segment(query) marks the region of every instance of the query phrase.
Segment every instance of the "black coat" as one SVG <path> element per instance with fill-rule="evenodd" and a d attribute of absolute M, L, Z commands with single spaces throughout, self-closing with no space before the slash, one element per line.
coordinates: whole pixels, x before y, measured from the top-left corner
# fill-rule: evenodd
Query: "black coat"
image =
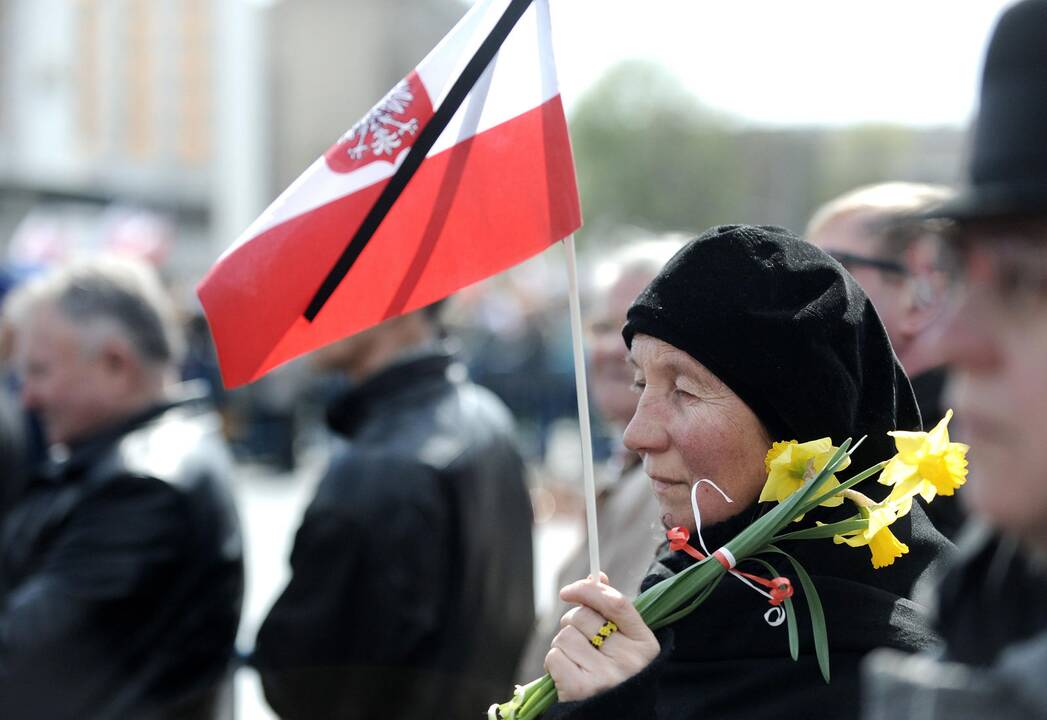
<path fill-rule="evenodd" d="M 657 633 L 663 648 L 658 658 L 639 675 L 584 702 L 556 704 L 547 714 L 548 718 L 579 720 L 697 720 L 701 719 L 780 720 L 846 719 L 859 717 L 859 663 L 868 651 L 883 646 L 912 650 L 928 647 L 935 639 L 921 618 L 922 609 L 907 598 L 915 581 L 936 564 L 950 544 L 933 528 L 920 507 L 914 504 L 911 514 L 891 527 L 911 551 L 886 569 L 873 570 L 867 548 L 850 548 L 824 540 L 783 542 L 782 549 L 794 555 L 811 575 L 825 612 L 830 653 L 831 684 L 825 684 L 818 669 L 803 590 L 787 562 L 773 555 L 766 558 L 793 582 L 800 632 L 800 657 L 796 663 L 789 656 L 786 626 L 769 627 L 762 616 L 769 608 L 766 600 L 733 578 L 725 577 L 707 601 L 689 616 Z M 748 525 L 757 510 L 753 508 L 703 532 L 708 548 L 717 548 Z M 682 552 L 664 553 L 654 573 L 644 581 L 644 588 L 695 562 Z M 766 574 L 762 568 L 741 563 L 741 569 Z"/>
<path fill-rule="evenodd" d="M 943 638 L 943 660 L 981 667 L 991 667 L 1009 647 L 1038 635 L 1047 635 L 1047 571 L 1019 547 L 1018 543 L 975 523 L 965 529 L 959 556 L 942 579 L 938 587 L 936 624 Z"/>
<path fill-rule="evenodd" d="M 291 558 L 292 578 L 260 629 L 254 656 L 269 704 L 284 718 L 329 719 L 481 718 L 489 705 L 511 688 L 514 669 L 533 619 L 531 510 L 522 461 L 514 445 L 510 415 L 491 393 L 455 375 L 465 370 L 435 352 L 388 368 L 336 401 L 329 414 L 332 428 L 352 441 L 334 459 L 299 527 Z"/>
<path fill-rule="evenodd" d="M 1024 720 L 1047 717 L 1047 687 L 1043 681 L 1047 656 L 1047 571 L 1015 542 L 972 522 L 961 535 L 958 557 L 936 587 L 937 624 L 944 642 L 932 652 L 912 655 L 883 650 L 871 656 L 864 667 L 865 716 L 869 720 L 917 717 L 927 720 L 972 720 L 990 717 L 1002 720 Z"/>
<path fill-rule="evenodd" d="M 22 491 L 28 465 L 24 414 L 19 409 L 12 394 L 4 387 L 0 386 L 0 525 L 9 508 Z"/>
<path fill-rule="evenodd" d="M 0 563 L 0 718 L 99 719 L 111 718 L 211 718 L 228 677 L 244 589 L 239 527 L 226 487 L 231 469 L 215 416 L 198 412 L 183 402 L 155 408 L 74 447 L 66 461 L 51 467 L 46 478 L 38 478 L 5 520 Z"/>

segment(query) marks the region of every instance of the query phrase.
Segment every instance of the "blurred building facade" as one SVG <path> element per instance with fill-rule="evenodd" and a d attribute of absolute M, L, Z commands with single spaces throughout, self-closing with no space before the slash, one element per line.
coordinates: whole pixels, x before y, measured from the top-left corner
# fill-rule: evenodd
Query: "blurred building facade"
<path fill-rule="evenodd" d="M 276 195 L 333 142 L 423 56 L 466 8 L 457 0 L 293 0 L 0 0 L 0 251 L 9 252 L 9 240 L 23 230 L 23 253 L 47 256 L 70 244 L 84 251 L 111 245 L 113 204 L 160 218 L 156 233 L 167 248 L 168 272 L 192 283 Z"/>

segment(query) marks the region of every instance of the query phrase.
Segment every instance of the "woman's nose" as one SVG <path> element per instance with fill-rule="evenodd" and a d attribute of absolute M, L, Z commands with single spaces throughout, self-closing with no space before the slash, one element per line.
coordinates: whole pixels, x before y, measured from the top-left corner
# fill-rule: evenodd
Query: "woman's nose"
<path fill-rule="evenodd" d="M 667 434 L 664 424 L 664 420 L 661 416 L 658 400 L 647 397 L 646 392 L 641 396 L 634 415 L 626 427 L 623 437 L 623 442 L 627 448 L 637 453 L 657 452 L 665 449 L 667 445 Z"/>

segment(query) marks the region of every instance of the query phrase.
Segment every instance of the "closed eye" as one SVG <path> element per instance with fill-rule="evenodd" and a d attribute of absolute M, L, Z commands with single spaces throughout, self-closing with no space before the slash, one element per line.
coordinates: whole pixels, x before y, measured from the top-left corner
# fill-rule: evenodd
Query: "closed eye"
<path fill-rule="evenodd" d="M 697 396 L 690 392 L 678 387 L 674 389 L 674 394 L 684 399 L 697 399 Z"/>

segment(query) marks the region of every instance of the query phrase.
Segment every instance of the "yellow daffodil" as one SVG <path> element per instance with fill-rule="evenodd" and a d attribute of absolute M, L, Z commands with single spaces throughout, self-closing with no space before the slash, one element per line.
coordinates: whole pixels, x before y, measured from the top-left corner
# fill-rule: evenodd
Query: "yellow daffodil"
<path fill-rule="evenodd" d="M 929 432 L 892 431 L 887 433 L 895 438 L 898 453 L 890 460 L 879 478 L 879 482 L 893 487 L 889 499 L 894 500 L 919 494 L 928 502 L 939 494 L 947 496 L 954 494 L 955 489 L 966 482 L 968 445 L 950 441 L 947 427 L 953 413 L 950 409 L 941 421 Z"/>
<path fill-rule="evenodd" d="M 834 542 L 838 544 L 845 543 L 852 547 L 869 546 L 871 553 L 872 566 L 877 569 L 891 565 L 899 557 L 909 551 L 908 545 L 900 542 L 888 527 L 883 527 L 870 538 L 866 538 L 864 533 L 853 536 L 834 536 Z"/>
<path fill-rule="evenodd" d="M 882 503 L 867 506 L 863 503 L 858 503 L 862 517 L 869 521 L 866 529 L 847 534 L 834 536 L 834 543 L 838 544 L 845 543 L 852 547 L 868 546 L 872 554 L 872 566 L 877 569 L 893 564 L 894 560 L 909 551 L 908 546 L 898 540 L 888 526 L 911 511 L 912 497 L 907 496 L 896 500 L 887 500 Z"/>
<path fill-rule="evenodd" d="M 823 469 L 837 449 L 833 446 L 829 437 L 803 443 L 795 441 L 775 442 L 765 457 L 765 466 L 768 473 L 768 478 L 759 498 L 761 502 L 781 502 L 801 487 L 804 482 L 817 474 Z M 831 475 L 816 492 L 820 494 L 828 491 L 840 484 L 835 475 Z M 822 503 L 823 506 L 832 507 L 839 506 L 844 499 L 835 495 Z M 844 459 L 838 469 L 846 468 L 850 461 L 849 457 Z"/>
<path fill-rule="evenodd" d="M 898 519 L 909 513 L 912 503 L 912 497 L 904 497 L 896 501 L 889 500 L 873 506 L 869 511 L 869 527 L 864 533 L 867 538 L 871 539 L 883 529 L 888 527 Z"/>

